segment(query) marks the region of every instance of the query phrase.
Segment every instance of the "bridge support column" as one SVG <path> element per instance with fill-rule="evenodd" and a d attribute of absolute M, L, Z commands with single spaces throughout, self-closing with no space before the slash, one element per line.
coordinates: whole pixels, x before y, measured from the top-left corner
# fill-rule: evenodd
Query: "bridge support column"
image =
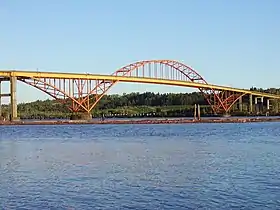
<path fill-rule="evenodd" d="M 198 108 L 197 106 L 198 110 L 197 113 L 198 117 L 198 121 L 199 119 L 200 121 L 201 117 L 200 105 L 198 103 Z"/>
<path fill-rule="evenodd" d="M 242 112 L 242 105 L 243 101 L 242 103 L 242 97 L 240 97 L 239 100 L 239 111 Z"/>
<path fill-rule="evenodd" d="M 258 102 L 258 97 L 255 97 L 255 106 Z"/>
<path fill-rule="evenodd" d="M 194 108 L 194 120 L 198 119 L 197 118 L 197 105 L 195 103 Z"/>
<path fill-rule="evenodd" d="M 17 103 L 16 92 L 17 78 L 15 76 L 11 76 L 10 79 L 10 95 L 11 93 L 10 97 L 11 111 L 11 119 L 9 120 L 15 121 L 13 120 L 18 120 L 17 111 Z"/>
<path fill-rule="evenodd" d="M 253 96 L 251 93 L 249 96 L 249 112 L 252 113 L 253 111 Z"/>
<path fill-rule="evenodd" d="M 257 114 L 259 112 L 258 101 L 258 97 L 253 98 L 255 99 L 254 105 L 254 109 Z"/>
<path fill-rule="evenodd" d="M 2 92 L 2 82 L 0 79 L 0 120 L 2 117 L 2 94 L 1 96 Z"/>
<path fill-rule="evenodd" d="M 261 97 L 261 112 L 265 111 L 264 110 L 264 97 Z"/>
<path fill-rule="evenodd" d="M 267 110 L 270 110 L 270 99 L 267 99 Z"/>
<path fill-rule="evenodd" d="M 255 97 L 255 108 L 257 112 L 262 112 L 263 111 L 263 107 L 264 97 Z M 260 103 L 258 103 L 258 99 L 260 99 Z"/>

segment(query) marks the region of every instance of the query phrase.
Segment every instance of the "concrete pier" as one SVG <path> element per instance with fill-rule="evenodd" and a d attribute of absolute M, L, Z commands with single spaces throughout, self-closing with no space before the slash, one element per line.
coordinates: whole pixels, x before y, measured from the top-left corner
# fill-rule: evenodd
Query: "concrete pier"
<path fill-rule="evenodd" d="M 262 104 L 263 104 L 264 98 L 265 97 L 255 97 L 255 104 L 258 104 L 258 99 L 260 99 L 261 103 Z"/>
<path fill-rule="evenodd" d="M 198 119 L 197 118 L 197 105 L 195 103 L 194 108 L 194 120 Z"/>
<path fill-rule="evenodd" d="M 199 121 L 201 119 L 201 115 L 200 106 L 199 103 L 197 108 L 198 108 L 197 114 L 198 116 L 197 115 Z"/>
<path fill-rule="evenodd" d="M 10 79 L 10 95 L 11 93 L 10 97 L 11 111 L 11 120 L 13 121 L 18 120 L 17 111 L 17 99 L 16 94 L 17 78 L 15 76 L 11 76 Z"/>
<path fill-rule="evenodd" d="M 0 79 L 0 119 L 2 116 L 2 94 L 1 96 L 2 92 L 2 82 Z"/>
<path fill-rule="evenodd" d="M 239 111 L 242 112 L 243 108 L 242 107 L 242 102 L 243 104 L 242 99 L 242 97 L 240 97 L 239 100 Z"/>
<path fill-rule="evenodd" d="M 254 95 L 250 94 L 249 99 L 249 112 L 252 113 L 253 111 L 253 96 Z"/>
<path fill-rule="evenodd" d="M 270 99 L 267 99 L 267 110 L 271 109 L 270 108 Z"/>
<path fill-rule="evenodd" d="M 255 97 L 255 108 L 256 110 L 254 111 L 261 112 L 263 111 L 264 97 Z M 260 99 L 260 103 L 259 104 L 258 99 Z"/>

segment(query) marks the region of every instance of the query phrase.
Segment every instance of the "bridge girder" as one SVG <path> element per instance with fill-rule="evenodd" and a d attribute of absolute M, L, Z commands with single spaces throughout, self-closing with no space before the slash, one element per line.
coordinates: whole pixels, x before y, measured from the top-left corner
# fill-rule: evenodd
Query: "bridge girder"
<path fill-rule="evenodd" d="M 107 92 L 115 85 L 120 82 L 134 82 L 169 85 L 198 88 L 205 98 L 205 99 L 212 108 L 215 113 L 228 112 L 231 108 L 238 100 L 240 98 L 247 94 L 251 94 L 261 96 L 280 99 L 280 96 L 235 88 L 208 84 L 205 79 L 192 68 L 182 63 L 171 60 L 147 60 L 130 64 L 119 69 L 110 75 L 79 74 L 46 72 L 18 71 L 0 71 L 0 77 L 5 78 L 9 78 L 15 76 L 19 80 L 44 92 L 51 96 L 63 104 L 68 104 L 70 110 L 76 112 L 81 111 L 90 112 L 98 103 Z"/>

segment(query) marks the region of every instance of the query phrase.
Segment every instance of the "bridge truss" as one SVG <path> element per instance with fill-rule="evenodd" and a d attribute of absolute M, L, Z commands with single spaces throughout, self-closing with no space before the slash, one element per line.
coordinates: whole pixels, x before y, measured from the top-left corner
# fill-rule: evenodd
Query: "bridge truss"
<path fill-rule="evenodd" d="M 90 112 L 98 103 L 107 92 L 115 85 L 120 82 L 138 82 L 158 84 L 176 85 L 197 88 L 203 95 L 205 99 L 215 113 L 228 112 L 232 106 L 236 103 L 236 101 L 246 94 L 251 93 L 250 91 L 208 84 L 204 78 L 192 68 L 182 63 L 171 60 L 149 60 L 145 61 L 140 61 L 125 66 L 119 69 L 112 74 L 108 75 L 77 74 L 37 72 L 16 72 L 10 73 L 4 72 L 0 72 L 0 76 L 5 77 L 9 77 L 16 76 L 17 79 L 46 93 L 60 102 L 68 105 L 69 109 L 75 112 Z"/>

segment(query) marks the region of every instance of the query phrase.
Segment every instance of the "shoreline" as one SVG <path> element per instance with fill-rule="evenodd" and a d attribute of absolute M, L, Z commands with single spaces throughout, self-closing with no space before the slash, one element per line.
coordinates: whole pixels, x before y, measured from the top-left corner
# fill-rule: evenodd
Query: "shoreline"
<path fill-rule="evenodd" d="M 263 122 L 280 122 L 280 117 L 269 118 L 265 118 L 255 117 L 253 118 L 232 118 L 210 119 L 203 119 L 199 120 L 189 119 L 155 119 L 147 120 L 149 119 L 137 120 L 112 120 L 106 119 L 108 120 L 97 120 L 93 121 L 83 120 L 47 120 L 27 121 L 0 121 L 0 126 L 13 125 L 58 125 L 89 124 L 95 125 L 106 124 L 183 124 L 206 123 L 240 123 Z"/>

